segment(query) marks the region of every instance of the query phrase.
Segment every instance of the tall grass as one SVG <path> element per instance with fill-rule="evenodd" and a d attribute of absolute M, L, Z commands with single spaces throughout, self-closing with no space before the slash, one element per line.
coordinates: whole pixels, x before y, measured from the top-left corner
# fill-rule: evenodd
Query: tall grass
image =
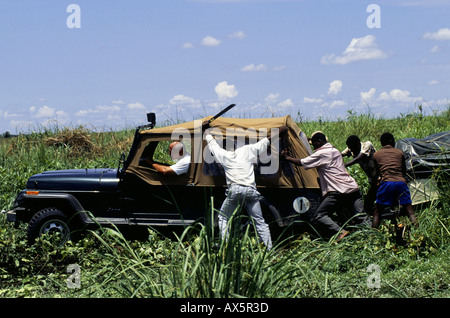
<path fill-rule="evenodd" d="M 405 234 L 406 246 L 396 244 L 393 227 L 387 220 L 377 229 L 354 229 L 349 236 L 340 241 L 316 238 L 306 233 L 276 243 L 270 252 L 260 245 L 252 226 L 240 227 L 247 220 L 245 215 L 235 215 L 230 222 L 239 231 L 232 231 L 227 241 L 220 240 L 210 218 L 204 225 L 196 224 L 188 228 L 175 239 L 168 239 L 151 228 L 142 240 L 130 240 L 115 227 L 103 227 L 87 233 L 81 240 L 55 248 L 45 236 L 31 246 L 27 244 L 23 225 L 17 229 L 7 221 L 4 214 L 0 214 L 0 297 L 144 297 L 167 298 L 191 297 L 195 298 L 262 297 L 274 298 L 317 297 L 450 297 L 450 264 L 448 256 L 450 252 L 450 201 L 448 195 L 448 182 L 444 182 L 440 198 L 416 212 L 420 225 L 416 228 L 407 227 Z M 28 177 L 45 170 L 105 167 L 115 167 L 122 152 L 126 152 L 132 141 L 133 131 L 97 133 L 82 129 L 77 133 L 88 138 L 93 147 L 81 151 L 73 144 L 66 142 L 48 143 L 49 138 L 60 140 L 69 132 L 64 129 L 56 129 L 0 140 L 0 210 L 9 208 L 17 192 L 23 188 Z M 363 140 L 370 140 L 379 148 L 379 136 L 385 131 L 391 131 L 397 139 L 407 137 L 421 138 L 433 133 L 449 129 L 449 111 L 433 116 L 405 115 L 395 119 L 378 119 L 370 115 L 360 115 L 350 112 L 347 120 L 304 122 L 299 125 L 308 134 L 321 129 L 338 149 L 344 149 L 346 136 L 356 133 Z M 70 275 L 67 271 L 69 264 L 78 264 L 81 270 L 81 283 L 79 288 L 69 288 L 66 282 Z M 371 265 L 379 266 L 381 283 L 379 289 L 368 286 Z M 348 169 L 363 188 L 367 179 L 358 166 Z"/>
<path fill-rule="evenodd" d="M 284 295 L 281 293 L 283 284 L 298 275 L 292 270 L 285 270 L 285 263 L 290 259 L 267 251 L 263 246 L 257 244 L 251 227 L 244 231 L 231 231 L 227 241 L 218 239 L 213 227 L 208 223 L 204 225 L 199 224 L 188 227 L 175 242 L 167 242 L 161 250 L 149 248 L 147 244 L 136 249 L 136 243 L 130 244 L 117 229 L 102 229 L 101 233 L 93 232 L 94 237 L 106 251 L 103 258 L 108 272 L 101 269 L 95 282 L 89 285 L 90 293 L 95 294 L 100 291 L 107 294 L 122 297 L 168 297 L 185 298 L 274 297 L 293 296 L 292 291 Z M 235 215 L 230 220 L 230 226 L 240 228 L 244 215 Z M 153 243 L 160 244 L 161 240 L 151 231 L 149 240 L 156 239 Z"/>
<path fill-rule="evenodd" d="M 117 167 L 121 153 L 127 152 L 132 143 L 133 133 L 132 129 L 118 132 L 110 132 L 98 133 L 92 132 L 83 127 L 73 129 L 53 127 L 52 130 L 42 128 L 35 132 L 28 134 L 21 134 L 14 138 L 0 139 L 0 210 L 6 209 L 11 205 L 16 193 L 25 187 L 26 181 L 31 175 L 50 170 Z M 70 142 L 71 138 L 78 142 Z"/>
<path fill-rule="evenodd" d="M 260 245 L 251 226 L 242 231 L 231 231 L 227 242 L 220 240 L 210 225 L 195 225 L 188 228 L 175 240 L 170 240 L 149 229 L 146 240 L 129 240 L 115 227 L 102 228 L 88 233 L 81 241 L 67 243 L 64 247 L 55 248 L 44 236 L 33 246 L 27 246 L 23 232 L 7 224 L 0 229 L 0 297 L 96 297 L 213 298 L 245 297 L 256 298 L 335 297 L 448 297 L 450 282 L 447 274 L 450 269 L 448 259 L 450 238 L 449 231 L 450 220 L 449 212 L 432 206 L 418 213 L 420 227 L 408 229 L 405 239 L 409 243 L 405 246 L 398 246 L 393 236 L 393 228 L 388 221 L 378 229 L 358 229 L 339 243 L 334 240 L 326 241 L 311 237 L 308 232 L 276 245 L 270 252 Z M 72 263 L 81 267 L 81 286 L 75 289 L 67 288 L 67 268 Z M 370 274 L 367 269 L 374 264 L 380 268 L 381 288 L 370 288 L 367 283 Z M 230 222 L 240 228 L 243 216 L 235 215 Z"/>
<path fill-rule="evenodd" d="M 306 121 L 299 123 L 300 128 L 309 135 L 316 130 L 320 130 L 328 137 L 330 142 L 338 148 L 342 150 L 346 148 L 345 142 L 347 137 L 351 135 L 357 135 L 363 141 L 370 140 L 378 150 L 381 146 L 379 139 L 382 133 L 387 132 L 391 132 L 397 140 L 405 138 L 423 138 L 429 135 L 440 132 L 450 130 L 450 105 L 446 110 L 439 114 L 432 116 L 424 116 L 420 113 L 404 114 L 396 118 L 385 119 L 377 117 L 371 113 L 363 114 L 358 114 L 352 110 L 348 111 L 346 119 L 339 119 L 334 121 L 328 120 Z"/>

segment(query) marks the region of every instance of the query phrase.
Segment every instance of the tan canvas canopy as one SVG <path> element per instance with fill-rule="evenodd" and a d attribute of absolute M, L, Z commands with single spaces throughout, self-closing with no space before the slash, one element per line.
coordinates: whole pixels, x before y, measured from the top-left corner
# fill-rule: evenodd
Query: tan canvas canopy
<path fill-rule="evenodd" d="M 140 131 L 135 145 L 131 152 L 125 172 L 134 174 L 150 184 L 156 185 L 167 184 L 180 184 L 199 186 L 226 186 L 225 177 L 216 163 L 211 163 L 206 158 L 209 153 L 201 129 L 202 123 L 212 117 L 207 117 L 198 120 L 170 126 Z M 211 123 L 209 131 L 218 141 L 222 141 L 225 148 L 225 140 L 235 137 L 239 140 L 246 140 L 248 144 L 255 142 L 266 136 L 270 136 L 278 128 L 285 125 L 288 129 L 288 134 L 277 142 L 272 140 L 269 163 L 258 165 L 256 169 L 256 182 L 258 187 L 283 187 L 306 188 L 319 188 L 318 174 L 315 169 L 306 170 L 302 167 L 294 166 L 279 158 L 278 154 L 281 148 L 287 148 L 290 155 L 296 158 L 304 158 L 312 152 L 305 135 L 289 115 L 284 117 L 252 119 L 241 119 L 220 117 Z M 177 176 L 164 176 L 148 166 L 142 165 L 142 158 L 152 156 L 158 142 L 165 140 L 181 140 L 190 144 L 191 164 L 188 174 Z M 264 169 L 272 171 L 264 174 Z M 277 168 L 274 172 L 273 167 Z"/>

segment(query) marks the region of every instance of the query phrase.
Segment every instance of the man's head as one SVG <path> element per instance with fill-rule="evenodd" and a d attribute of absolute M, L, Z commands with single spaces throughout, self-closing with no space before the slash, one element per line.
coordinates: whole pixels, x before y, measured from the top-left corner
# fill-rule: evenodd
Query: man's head
<path fill-rule="evenodd" d="M 352 135 L 347 138 L 346 143 L 347 147 L 349 148 L 351 152 L 355 154 L 359 154 L 361 150 L 361 142 L 358 136 L 354 135 Z"/>
<path fill-rule="evenodd" d="M 170 142 L 168 150 L 170 155 L 171 155 L 172 160 L 176 160 L 182 158 L 185 152 L 183 143 L 179 141 L 175 141 L 171 143 Z"/>
<path fill-rule="evenodd" d="M 393 148 L 395 145 L 395 141 L 394 137 L 391 133 L 387 132 L 386 132 L 381 135 L 380 140 L 382 146 L 391 145 Z"/>
<path fill-rule="evenodd" d="M 325 144 L 327 143 L 327 139 L 325 135 L 321 132 L 320 131 L 318 132 L 313 133 L 310 139 L 311 142 L 315 150 L 321 147 Z"/>

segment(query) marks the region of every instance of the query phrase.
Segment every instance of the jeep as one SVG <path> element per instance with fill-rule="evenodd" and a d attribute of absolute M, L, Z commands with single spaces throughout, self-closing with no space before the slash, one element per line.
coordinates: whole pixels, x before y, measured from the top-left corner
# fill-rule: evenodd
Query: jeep
<path fill-rule="evenodd" d="M 26 188 L 19 193 L 7 215 L 7 221 L 15 222 L 16 226 L 21 222 L 27 223 L 27 237 L 30 243 L 44 233 L 58 233 L 63 243 L 73 237 L 75 233 L 97 225 L 114 225 L 120 228 L 136 229 L 142 227 L 173 230 L 182 229 L 197 222 L 204 223 L 213 220 L 225 197 L 226 184 L 223 170 L 219 164 L 208 158 L 208 152 L 201 128 L 201 123 L 211 117 L 171 126 L 155 128 L 155 115 L 151 112 L 148 116 L 149 124 L 137 127 L 128 156 L 122 154 L 118 168 L 86 169 L 47 171 L 31 176 L 26 183 Z M 253 142 L 271 133 L 271 129 L 286 126 L 288 131 L 284 138 L 272 143 L 265 160 L 255 162 L 256 183 L 261 196 L 261 203 L 265 219 L 269 223 L 273 235 L 289 228 L 293 229 L 304 226 L 318 206 L 320 199 L 320 190 L 317 171 L 313 169 L 306 170 L 278 158 L 279 149 L 287 149 L 294 157 L 303 158 L 312 153 L 307 137 L 289 115 L 284 117 L 252 119 L 218 118 L 211 123 L 211 133 L 226 144 L 241 136 L 244 142 Z M 191 163 L 187 174 L 171 176 L 161 174 L 147 164 L 147 157 L 157 162 L 155 148 L 172 140 L 181 140 L 191 154 Z"/>

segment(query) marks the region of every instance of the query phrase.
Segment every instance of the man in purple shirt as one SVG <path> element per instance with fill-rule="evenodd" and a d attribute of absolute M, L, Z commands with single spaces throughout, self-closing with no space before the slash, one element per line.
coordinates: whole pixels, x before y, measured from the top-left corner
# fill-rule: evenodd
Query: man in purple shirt
<path fill-rule="evenodd" d="M 328 143 L 325 134 L 318 132 L 311 137 L 311 142 L 315 150 L 314 154 L 302 159 L 293 158 L 287 155 L 286 151 L 282 151 L 282 156 L 288 161 L 296 165 L 302 166 L 306 169 L 316 168 L 319 174 L 321 190 L 322 190 L 323 200 L 312 218 L 312 223 L 321 227 L 329 234 L 334 235 L 338 233 L 337 240 L 341 239 L 348 234 L 348 231 L 342 229 L 330 216 L 336 211 L 339 218 L 346 222 L 351 218 L 357 224 L 368 224 L 368 217 L 364 211 L 361 194 L 358 186 L 355 180 L 350 176 L 345 167 L 342 157 L 341 152 Z M 346 211 L 351 211 L 350 215 L 346 216 Z"/>

